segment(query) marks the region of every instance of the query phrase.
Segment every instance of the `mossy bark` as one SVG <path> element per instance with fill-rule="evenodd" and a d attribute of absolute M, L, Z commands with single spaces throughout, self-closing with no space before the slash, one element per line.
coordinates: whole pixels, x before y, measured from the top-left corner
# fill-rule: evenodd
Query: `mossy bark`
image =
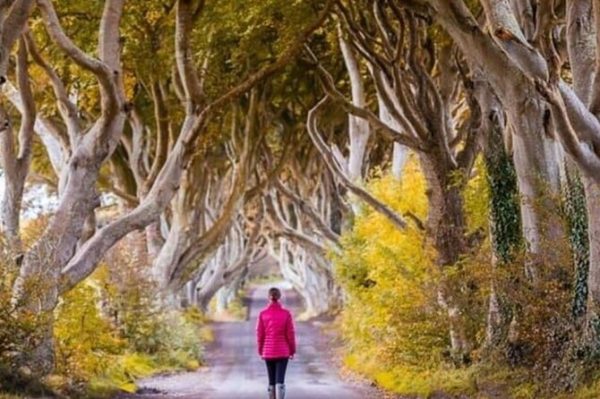
<path fill-rule="evenodd" d="M 485 85 L 479 93 L 479 100 L 482 111 L 483 118 L 481 127 L 484 140 L 484 157 L 490 200 L 489 206 L 490 236 L 492 247 L 492 267 L 496 268 L 507 264 L 513 260 L 518 251 L 523 245 L 523 241 L 517 176 L 512 159 L 505 146 L 503 133 L 505 128 L 500 105 L 496 98 Z M 493 279 L 490 293 L 488 310 L 485 347 L 490 348 L 496 348 L 506 341 L 511 317 L 510 303 L 498 289 L 495 279 Z"/>

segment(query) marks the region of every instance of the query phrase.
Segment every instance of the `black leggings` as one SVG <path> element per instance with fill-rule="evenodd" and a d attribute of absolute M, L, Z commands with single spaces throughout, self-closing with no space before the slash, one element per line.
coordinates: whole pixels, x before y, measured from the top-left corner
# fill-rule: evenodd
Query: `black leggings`
<path fill-rule="evenodd" d="M 288 358 L 282 358 L 278 359 L 265 359 L 268 373 L 269 385 L 284 384 L 285 382 L 285 376 L 288 362 Z"/>

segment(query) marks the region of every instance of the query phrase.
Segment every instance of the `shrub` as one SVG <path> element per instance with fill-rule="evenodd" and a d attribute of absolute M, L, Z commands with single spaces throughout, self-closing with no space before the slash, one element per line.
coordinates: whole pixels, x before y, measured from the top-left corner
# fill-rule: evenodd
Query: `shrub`
<path fill-rule="evenodd" d="M 399 231 L 383 216 L 365 207 L 356 218 L 352 230 L 345 233 L 342 239 L 344 251 L 333 258 L 338 276 L 347 293 L 347 302 L 342 314 L 342 330 L 351 354 L 363 354 L 356 365 L 374 358 L 382 370 L 389 370 L 391 365 L 402 364 L 423 365 L 439 362 L 447 345 L 447 325 L 437 304 L 435 284 L 436 271 L 432 261 L 432 249 L 425 243 L 423 232 L 412 225 L 404 231 Z M 408 167 L 402 182 L 397 182 L 389 175 L 372 180 L 369 188 L 376 196 L 401 213 L 410 212 L 420 218 L 425 218 L 427 205 L 424 178 L 412 162 Z"/>
<path fill-rule="evenodd" d="M 144 273 L 140 263 L 121 248 L 117 247 L 117 253 L 112 253 L 107 258 L 107 264 L 101 265 L 95 273 L 61 298 L 60 304 L 56 310 L 55 336 L 57 351 L 57 373 L 64 378 L 56 380 L 60 390 L 70 395 L 75 394 L 96 397 L 106 397 L 118 390 L 132 392 L 136 389 L 135 380 L 158 372 L 195 369 L 200 366 L 203 350 L 203 345 L 206 340 L 205 319 L 197 309 L 176 310 L 169 308 L 157 300 L 156 289 Z"/>
<path fill-rule="evenodd" d="M 587 340 L 573 311 L 575 280 L 571 250 L 566 241 L 540 242 L 540 256 L 528 260 L 523 248 L 516 244 L 502 261 L 492 268 L 491 244 L 487 238 L 490 195 L 483 169 L 478 161 L 475 172 L 463 193 L 467 224 L 467 240 L 476 244 L 453 266 L 440 270 L 431 263 L 435 256 L 425 233 L 411 224 L 401 232 L 382 216 L 368 208 L 361 209 L 352 227 L 342 235 L 343 252 L 331 255 L 346 295 L 346 304 L 340 318 L 346 353 L 345 362 L 348 367 L 366 375 L 383 387 L 402 394 L 428 397 L 438 391 L 454 394 L 490 393 L 513 398 L 596 397 L 599 379 L 597 369 L 600 359 L 597 342 Z M 411 159 L 400 183 L 388 175 L 374 176 L 366 188 L 401 214 L 412 213 L 422 220 L 426 217 L 428 199 L 424 180 L 417 164 Z M 470 358 L 474 363 L 468 367 L 453 366 L 449 348 L 447 312 L 440 308 L 436 295 L 440 278 L 461 310 L 462 326 L 474 346 Z M 490 347 L 484 345 L 491 282 L 501 303 L 503 322 L 501 340 Z M 544 197 L 534 204 L 543 216 L 542 229 L 557 229 L 565 215 L 545 214 L 544 207 L 554 197 Z M 532 267 L 537 271 L 534 279 L 531 275 Z"/>
<path fill-rule="evenodd" d="M 27 310 L 22 302 L 13 300 L 13 286 L 18 273 L 18 267 L 12 258 L 8 246 L 0 240 L 0 390 L 7 390 L 32 389 L 36 391 L 43 388 L 34 379 L 30 378 L 28 371 L 20 366 L 22 357 L 29 357 L 29 351 L 33 344 L 41 338 L 41 326 L 44 322 L 45 317 Z M 28 281 L 22 289 L 23 296 L 34 296 L 41 283 L 37 281 Z"/>
<path fill-rule="evenodd" d="M 434 264 L 435 252 L 426 236 L 427 232 L 409 220 L 409 227 L 403 231 L 396 229 L 383 215 L 364 207 L 357 216 L 351 229 L 342 236 L 343 252 L 332 255 L 337 274 L 346 292 L 346 304 L 341 314 L 341 328 L 346 350 L 345 364 L 351 368 L 366 375 L 383 387 L 402 394 L 427 396 L 439 390 L 451 393 L 470 393 L 474 391 L 474 381 L 471 369 L 454 369 L 450 356 L 447 312 L 438 303 L 438 284 L 442 277 L 461 307 L 470 310 L 464 316 L 467 332 L 473 341 L 480 341 L 485 319 L 486 283 L 489 279 L 489 244 L 484 241 L 477 243 L 478 250 L 463 259 L 455 266 L 442 271 Z M 411 214 L 424 221 L 427 216 L 428 201 L 425 180 L 414 158 L 408 163 L 401 182 L 388 175 L 376 176 L 368 184 L 369 191 L 401 214 Z M 487 217 L 480 216 L 487 211 L 486 179 L 475 179 L 470 182 L 465 194 L 465 208 L 470 235 L 477 239 L 487 230 Z"/>

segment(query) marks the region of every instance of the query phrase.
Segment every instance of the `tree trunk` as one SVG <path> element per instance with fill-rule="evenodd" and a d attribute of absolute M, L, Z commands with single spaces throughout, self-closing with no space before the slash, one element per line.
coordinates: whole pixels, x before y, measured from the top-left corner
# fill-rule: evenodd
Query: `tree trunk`
<path fill-rule="evenodd" d="M 32 248 L 25 254 L 18 278 L 14 287 L 13 301 L 23 303 L 26 310 L 43 315 L 50 315 L 58 302 L 61 269 L 71 258 L 77 246 L 87 219 L 98 205 L 99 201 L 93 188 L 97 179 L 98 165 L 89 164 L 80 166 L 75 155 L 68 166 L 70 170 L 68 183 L 60 205 L 45 231 Z M 52 345 L 50 332 L 34 348 L 28 366 L 37 373 L 44 374 L 52 370 L 46 367 L 53 365 L 52 357 L 50 349 Z M 51 317 L 47 316 L 48 324 L 42 328 L 49 331 L 52 329 Z M 92 190 L 81 190 L 81 187 L 92 187 Z M 29 291 L 32 286 L 36 287 L 34 292 Z"/>
<path fill-rule="evenodd" d="M 565 247 L 566 237 L 560 211 L 560 166 L 563 161 L 562 151 L 554 140 L 548 138 L 544 118 L 547 110 L 539 100 L 533 100 L 531 95 L 507 107 L 509 123 L 512 128 L 513 156 L 521 200 L 521 216 L 523 232 L 530 259 L 527 268 L 528 275 L 535 281 L 541 277 L 545 265 L 556 265 L 561 262 Z"/>
<path fill-rule="evenodd" d="M 0 164 L 4 173 L 4 191 L 0 206 L 0 229 L 7 237 L 13 256 L 20 256 L 22 250 L 20 236 L 20 214 L 25 183 L 31 162 L 33 137 L 36 115 L 36 111 L 28 72 L 27 55 L 24 40 L 21 40 L 18 51 L 16 72 L 18 80 L 19 94 L 21 109 L 21 119 L 17 141 L 14 136 L 11 122 L 8 115 L 2 106 L 0 106 Z"/>
<path fill-rule="evenodd" d="M 147 249 L 148 255 L 150 259 L 156 259 L 160 252 L 162 246 L 164 245 L 165 241 L 162 235 L 161 228 L 161 224 L 160 219 L 146 227 L 145 231 L 146 235 Z"/>
<path fill-rule="evenodd" d="M 575 266 L 575 290 L 573 304 L 573 316 L 577 319 L 586 314 L 588 324 L 592 327 L 591 332 L 596 335 L 595 326 L 599 325 L 600 303 L 600 187 L 585 174 L 568 173 L 567 178 L 571 177 L 571 183 L 567 187 L 567 209 L 569 218 L 570 238 Z M 597 52 L 596 32 L 598 28 L 593 13 L 593 6 L 590 0 L 567 2 L 567 47 L 573 79 L 573 87 L 576 94 L 584 104 L 589 104 L 592 97 L 592 91 L 596 64 Z M 567 173 L 575 167 L 567 168 Z"/>
<path fill-rule="evenodd" d="M 216 293 L 224 284 L 224 273 L 226 268 L 227 262 L 226 258 L 229 253 L 223 245 L 217 251 L 214 257 L 205 268 L 201 276 L 197 285 L 197 305 L 204 313 L 208 312 L 210 302 Z"/>
<path fill-rule="evenodd" d="M 217 291 L 216 296 L 216 312 L 217 314 L 221 314 L 225 312 L 227 310 L 229 301 L 228 302 L 230 293 L 228 287 L 224 286 Z"/>
<path fill-rule="evenodd" d="M 353 115 L 348 116 L 350 146 L 347 170 L 349 178 L 355 183 L 361 183 L 363 176 L 363 166 L 367 143 L 370 133 L 369 121 Z M 352 103 L 359 107 L 364 107 L 365 103 L 365 96 L 364 87 L 359 65 L 353 49 L 344 38 L 341 29 L 339 33 L 342 53 L 351 83 Z"/>
<path fill-rule="evenodd" d="M 484 152 L 487 179 L 490 192 L 490 233 L 492 244 L 492 268 L 501 267 L 511 261 L 522 243 L 521 224 L 519 210 L 519 197 L 516 174 L 512 160 L 505 147 L 503 113 L 502 108 L 486 82 L 477 91 L 479 105 L 482 111 L 483 118 L 481 127 L 485 141 Z M 487 319 L 485 348 L 496 348 L 507 338 L 510 315 L 510 305 L 505 297 L 498 291 L 494 280 L 492 280 Z"/>
<path fill-rule="evenodd" d="M 398 143 L 394 143 L 393 149 L 392 162 L 392 174 L 397 180 L 401 179 L 405 164 L 408 159 L 408 149 L 404 146 Z"/>
<path fill-rule="evenodd" d="M 7 236 L 10 247 L 12 253 L 16 254 L 21 251 L 20 230 L 19 226 L 21 205 L 23 194 L 23 182 L 16 181 L 12 182 L 9 177 L 5 175 L 4 178 L 5 179 L 4 190 L 0 205 L 0 219 L 1 223 L 0 230 Z"/>
<path fill-rule="evenodd" d="M 544 61 L 537 52 L 529 54 L 532 59 L 512 59 L 517 56 L 508 54 L 505 47 L 499 46 L 484 33 L 466 5 L 438 0 L 430 0 L 436 11 L 435 17 L 452 38 L 472 65 L 479 67 L 501 102 L 507 115 L 508 123 L 512 130 L 512 145 L 513 159 L 521 195 L 521 213 L 523 233 L 530 258 L 527 268 L 528 274 L 535 279 L 540 275 L 544 264 L 559 262 L 567 239 L 560 218 L 560 167 L 562 160 L 562 154 L 551 132 L 547 131 L 549 114 L 538 92 L 523 71 L 536 77 L 544 75 L 543 66 L 539 67 L 539 61 Z"/>
<path fill-rule="evenodd" d="M 574 283 L 572 311 L 573 316 L 577 322 L 581 321 L 586 312 L 586 304 L 588 293 L 588 276 L 590 256 L 589 239 L 585 188 L 582 179 L 579 174 L 575 164 L 570 160 L 566 160 L 564 184 L 565 190 L 565 204 L 569 233 L 569 239 L 573 261 L 575 278 Z M 593 186 L 588 186 L 588 190 L 593 190 Z"/>
<path fill-rule="evenodd" d="M 435 154 L 421 154 L 421 164 L 428 186 L 428 219 L 427 224 L 428 236 L 432 238 L 437 254 L 436 262 L 440 268 L 454 267 L 467 250 L 466 237 L 466 225 L 462 194 L 463 183 L 452 180 L 453 171 L 445 167 L 443 162 L 435 158 Z M 450 329 L 450 338 L 453 355 L 460 363 L 468 360 L 471 345 L 465 331 L 462 310 L 459 305 L 446 278 L 442 276 L 438 290 L 439 303 L 448 313 Z"/>
<path fill-rule="evenodd" d="M 586 203 L 588 224 L 589 252 L 589 274 L 587 280 L 587 289 L 588 293 L 587 308 L 587 317 L 588 323 L 592 329 L 591 332 L 596 336 L 596 340 L 600 340 L 600 309 L 600 187 L 591 179 L 585 176 L 582 176 L 586 197 Z"/>
<path fill-rule="evenodd" d="M 161 290 L 165 290 L 169 285 L 171 281 L 171 276 L 172 272 L 178 264 L 183 253 L 186 249 L 189 242 L 189 236 L 188 231 L 190 231 L 189 221 L 187 219 L 187 214 L 181 214 L 175 210 L 172 218 L 169 233 L 158 253 L 153 259 L 151 270 L 152 277 Z M 155 227 L 150 230 L 152 234 L 156 233 Z"/>

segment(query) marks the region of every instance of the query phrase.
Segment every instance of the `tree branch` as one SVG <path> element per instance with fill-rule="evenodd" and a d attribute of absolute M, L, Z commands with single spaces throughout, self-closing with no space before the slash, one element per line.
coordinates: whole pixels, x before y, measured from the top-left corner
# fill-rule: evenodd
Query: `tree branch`
<path fill-rule="evenodd" d="M 314 144 L 332 173 L 339 178 L 344 186 L 348 188 L 351 192 L 371 206 L 377 211 L 386 216 L 398 229 L 405 229 L 407 226 L 406 222 L 396 213 L 390 208 L 378 200 L 365 190 L 352 183 L 344 173 L 336 162 L 329 148 L 323 140 L 321 135 L 318 130 L 317 117 L 317 113 L 321 107 L 323 107 L 330 98 L 327 96 L 322 99 L 309 111 L 307 125 L 309 135 Z"/>
<path fill-rule="evenodd" d="M 284 195 L 295 203 L 303 213 L 305 213 L 314 224 L 320 232 L 322 232 L 325 237 L 336 246 L 340 246 L 339 239 L 339 235 L 332 230 L 322 219 L 317 213 L 314 207 L 294 193 L 278 179 L 275 179 L 275 187 Z"/>
<path fill-rule="evenodd" d="M 596 44 L 596 58 L 594 78 L 591 90 L 590 111 L 600 119 L 600 0 L 593 0 L 593 11 L 595 23 Z"/>
<path fill-rule="evenodd" d="M 68 95 L 64 84 L 54 69 L 48 65 L 39 52 L 31 35 L 28 32 L 25 36 L 28 49 L 35 63 L 39 65 L 44 71 L 48 77 L 53 88 L 57 102 L 57 107 L 62 118 L 66 125 L 71 147 L 75 148 L 79 135 L 81 134 L 81 130 L 77 107 L 73 104 Z"/>
<path fill-rule="evenodd" d="M 13 0 L 9 9 L 9 1 L 3 4 L 0 22 L 1 26 L 0 31 L 0 85 L 4 84 L 7 80 L 7 74 L 11 50 L 13 46 L 25 28 L 27 21 L 35 3 L 34 0 Z"/>

